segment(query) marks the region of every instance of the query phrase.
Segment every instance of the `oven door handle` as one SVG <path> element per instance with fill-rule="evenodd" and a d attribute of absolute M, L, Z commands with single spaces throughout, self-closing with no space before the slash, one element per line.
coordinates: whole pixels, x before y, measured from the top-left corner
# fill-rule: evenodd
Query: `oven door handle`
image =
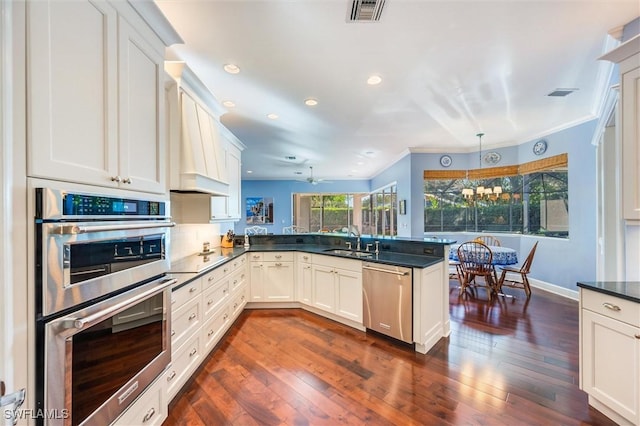
<path fill-rule="evenodd" d="M 163 228 L 173 227 L 177 224 L 174 222 L 159 222 L 161 223 L 154 222 L 150 223 L 146 222 L 142 223 L 138 222 L 134 224 L 130 223 L 125 223 L 109 225 L 62 225 L 55 227 L 52 233 L 56 234 L 65 235 L 78 234 L 124 230 L 140 229 Z"/>
<path fill-rule="evenodd" d="M 132 306 L 141 301 L 162 291 L 168 287 L 176 283 L 178 279 L 172 278 L 162 278 L 157 285 L 133 297 L 108 308 L 83 318 L 71 318 L 61 321 L 61 327 L 65 329 L 82 329 L 88 325 L 92 325 L 110 317 L 119 311 L 129 306 Z"/>

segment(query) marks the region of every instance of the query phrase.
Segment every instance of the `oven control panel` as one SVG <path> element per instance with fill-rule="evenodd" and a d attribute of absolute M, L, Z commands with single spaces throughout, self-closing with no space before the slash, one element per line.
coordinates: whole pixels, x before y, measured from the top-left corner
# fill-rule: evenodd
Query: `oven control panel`
<path fill-rule="evenodd" d="M 164 203 L 156 201 L 137 200 L 90 195 L 69 193 L 64 195 L 63 200 L 63 215 L 84 216 L 111 216 L 115 215 L 136 216 L 164 216 Z"/>

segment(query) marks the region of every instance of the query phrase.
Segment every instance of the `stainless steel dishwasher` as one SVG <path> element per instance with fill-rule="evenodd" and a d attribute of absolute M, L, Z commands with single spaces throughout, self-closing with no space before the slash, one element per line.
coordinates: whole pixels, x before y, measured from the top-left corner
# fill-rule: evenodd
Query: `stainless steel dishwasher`
<path fill-rule="evenodd" d="M 411 268 L 364 262 L 363 267 L 363 317 L 365 328 L 378 332 L 408 343 L 413 343 L 412 330 L 412 272 Z"/>

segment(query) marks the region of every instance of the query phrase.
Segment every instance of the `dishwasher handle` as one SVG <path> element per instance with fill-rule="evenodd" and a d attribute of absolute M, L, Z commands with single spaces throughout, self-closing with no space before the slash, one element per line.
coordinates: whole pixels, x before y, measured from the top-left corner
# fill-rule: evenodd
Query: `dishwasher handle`
<path fill-rule="evenodd" d="M 377 267 L 363 265 L 363 269 L 386 273 L 396 275 L 402 276 L 406 276 L 410 274 L 409 273 L 405 271 L 397 271 L 380 268 L 375 268 Z"/>

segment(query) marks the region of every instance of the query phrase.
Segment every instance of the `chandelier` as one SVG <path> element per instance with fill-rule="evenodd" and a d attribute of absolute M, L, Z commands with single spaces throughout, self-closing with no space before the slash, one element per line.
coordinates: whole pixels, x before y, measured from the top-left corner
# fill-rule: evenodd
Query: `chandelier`
<path fill-rule="evenodd" d="M 483 186 L 479 181 L 474 191 L 473 187 L 466 187 L 462 189 L 462 194 L 465 199 L 471 201 L 475 198 L 479 200 L 486 198 L 486 199 L 494 201 L 500 198 L 503 191 L 501 186 L 497 185 L 492 188 Z M 482 168 L 482 138 L 485 133 L 479 133 L 476 135 L 479 139 L 479 175 L 482 176 L 481 170 Z M 467 176 L 468 178 L 468 171 Z"/>

